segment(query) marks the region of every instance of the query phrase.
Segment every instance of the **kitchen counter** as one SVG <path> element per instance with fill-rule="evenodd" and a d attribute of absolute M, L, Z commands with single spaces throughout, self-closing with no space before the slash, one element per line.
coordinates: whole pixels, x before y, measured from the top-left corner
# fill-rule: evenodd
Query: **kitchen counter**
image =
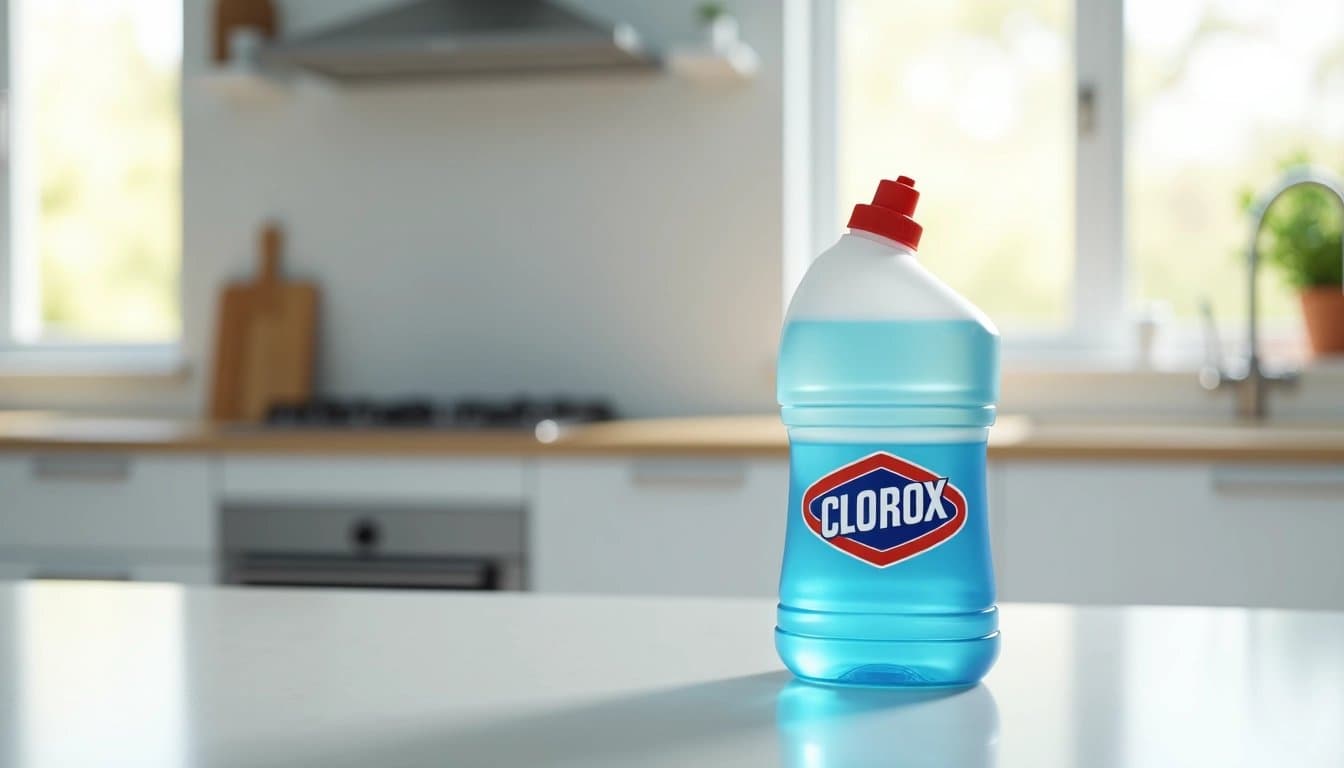
<path fill-rule="evenodd" d="M 1344 614 L 1199 608 L 1078 608 L 1060 605 L 1007 605 L 1002 607 L 1003 655 L 984 683 L 963 691 L 899 692 L 820 688 L 795 682 L 782 670 L 772 650 L 773 601 L 411 592 L 307 591 L 48 582 L 0 586 L 0 724 L 7 764 L 29 768 L 90 765 L 365 766 L 663 765 L 736 766 L 893 764 L 948 767 L 985 766 L 1344 765 Z"/>
<path fill-rule="evenodd" d="M 242 425 L 222 425 L 190 420 L 119 419 L 83 417 L 41 412 L 0 412 L 0 451 L 116 451 L 253 454 L 518 455 L 652 455 L 787 456 L 786 432 L 774 415 L 633 420 L 577 426 L 566 429 L 553 442 L 543 443 L 530 434 L 506 431 L 466 431 L 269 429 Z M 1050 423 L 1008 414 L 991 431 L 990 456 L 1002 459 L 1207 460 L 1344 463 L 1344 427 L 1229 424 Z"/>

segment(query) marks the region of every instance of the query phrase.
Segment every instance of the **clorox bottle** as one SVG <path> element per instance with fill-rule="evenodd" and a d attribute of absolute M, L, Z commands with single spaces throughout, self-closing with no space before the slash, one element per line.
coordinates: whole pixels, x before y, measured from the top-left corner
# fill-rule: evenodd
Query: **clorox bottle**
<path fill-rule="evenodd" d="M 815 260 L 794 296 L 784 326 L 778 365 L 778 397 L 791 445 L 791 485 L 775 644 L 785 665 L 798 677 L 817 682 L 871 686 L 964 686 L 980 681 L 998 655 L 999 637 L 987 514 L 986 443 L 998 395 L 998 333 L 986 316 L 925 269 L 915 254 L 923 228 L 911 218 L 919 197 L 910 177 L 881 181 L 871 204 L 855 205 L 845 236 Z"/>

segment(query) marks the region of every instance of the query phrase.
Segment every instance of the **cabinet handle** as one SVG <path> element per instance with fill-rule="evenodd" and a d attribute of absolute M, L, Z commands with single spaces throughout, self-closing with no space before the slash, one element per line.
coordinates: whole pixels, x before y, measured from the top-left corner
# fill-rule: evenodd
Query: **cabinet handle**
<path fill-rule="evenodd" d="M 29 575 L 28 580 L 39 581 L 132 581 L 131 576 L 128 572 L 118 571 L 87 571 L 38 570 Z"/>
<path fill-rule="evenodd" d="M 1334 467 L 1289 467 L 1242 465 L 1215 465 L 1212 470 L 1211 483 L 1215 496 L 1247 496 L 1258 497 L 1290 495 L 1315 497 L 1330 496 L 1339 498 L 1344 505 L 1344 470 Z"/>
<path fill-rule="evenodd" d="M 0 171 L 9 167 L 11 148 L 11 141 L 9 97 L 8 91 L 0 88 Z"/>
<path fill-rule="evenodd" d="M 635 460 L 630 467 L 630 478 L 633 485 L 647 487 L 729 489 L 743 487 L 746 481 L 747 463 L 738 461 L 657 460 Z"/>
<path fill-rule="evenodd" d="M 74 455 L 67 456 L 43 455 L 32 458 L 31 473 L 34 478 L 45 481 L 99 482 L 114 483 L 125 482 L 130 476 L 130 458 L 122 456 Z"/>

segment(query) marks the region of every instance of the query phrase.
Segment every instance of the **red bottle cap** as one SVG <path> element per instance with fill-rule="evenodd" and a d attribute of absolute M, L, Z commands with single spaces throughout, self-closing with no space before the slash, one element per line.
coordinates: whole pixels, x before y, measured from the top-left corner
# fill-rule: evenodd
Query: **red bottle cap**
<path fill-rule="evenodd" d="M 853 230 L 860 230 L 884 237 L 916 250 L 922 234 L 922 227 L 911 218 L 919 198 L 919 192 L 914 189 L 915 181 L 908 176 L 900 176 L 895 181 L 883 179 L 879 184 L 871 204 L 859 204 L 855 206 L 847 226 Z"/>

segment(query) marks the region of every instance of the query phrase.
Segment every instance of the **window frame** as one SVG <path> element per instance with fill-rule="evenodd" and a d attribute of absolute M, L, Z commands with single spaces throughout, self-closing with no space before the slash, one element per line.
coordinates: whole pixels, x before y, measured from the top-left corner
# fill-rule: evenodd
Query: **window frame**
<path fill-rule="evenodd" d="M 13 171 L 14 140 L 11 125 L 11 102 L 10 73 L 13 68 L 11 61 L 14 55 L 14 47 L 10 32 L 10 0 L 0 0 L 0 42 L 3 46 L 3 53 L 0 57 L 0 350 L 8 346 L 12 338 L 12 315 L 10 254 L 13 249 L 13 229 L 11 225 L 11 187 Z"/>
<path fill-rule="evenodd" d="M 1004 359 L 1017 364 L 1115 369 L 1132 368 L 1138 345 L 1134 326 L 1138 314 L 1127 240 L 1125 115 L 1127 106 L 1125 2 L 1121 0 L 1073 0 L 1074 139 L 1073 281 L 1067 320 L 1060 331 L 1016 331 L 1003 338 Z M 808 259 L 828 248 L 843 231 L 836 196 L 839 76 L 838 69 L 839 0 L 810 0 L 812 24 L 811 96 L 813 101 L 811 239 Z M 1202 363 L 1206 345 L 1199 326 L 1171 323 L 1163 329 L 1162 367 L 1189 369 Z M 1218 330 L 1223 347 L 1238 347 L 1244 334 L 1240 318 L 1224 317 Z M 791 294 L 808 263 L 786 263 L 786 294 Z M 1262 342 L 1285 341 L 1286 335 L 1261 328 Z"/>
<path fill-rule="evenodd" d="M 14 117 L 17 104 L 21 104 L 21 81 L 16 77 L 18 45 L 16 27 L 11 18 L 15 13 L 15 0 L 0 0 L 0 375 L 64 374 L 177 374 L 184 368 L 182 356 L 184 329 L 179 323 L 177 337 L 170 341 L 151 343 L 100 342 L 66 342 L 27 338 L 33 335 L 25 326 L 40 325 L 32 293 L 39 289 L 34 278 L 18 278 L 24 235 L 23 216 L 16 210 L 21 201 L 12 191 L 23 179 L 23 136 Z M 180 271 L 175 287 L 180 305 L 184 306 L 183 283 Z"/>

